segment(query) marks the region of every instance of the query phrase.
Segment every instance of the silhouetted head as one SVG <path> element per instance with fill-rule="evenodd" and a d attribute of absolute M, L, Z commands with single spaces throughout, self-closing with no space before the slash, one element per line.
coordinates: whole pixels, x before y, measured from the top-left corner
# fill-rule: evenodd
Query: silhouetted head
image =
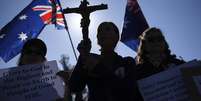
<path fill-rule="evenodd" d="M 107 52 L 114 51 L 114 49 L 116 46 L 119 40 L 119 31 L 117 27 L 114 23 L 110 22 L 104 22 L 100 24 L 97 31 L 98 32 L 97 35 L 98 43 L 101 47 L 101 52 Z"/>
<path fill-rule="evenodd" d="M 158 55 L 161 59 L 164 58 L 168 58 L 166 57 L 170 56 L 170 52 L 169 47 L 163 35 L 163 34 L 160 29 L 153 27 L 152 28 L 148 28 L 148 29 L 144 31 L 140 37 L 140 44 L 138 48 L 137 61 L 139 63 L 140 63 L 147 60 L 151 58 L 156 59 L 158 59 Z"/>
<path fill-rule="evenodd" d="M 18 65 L 33 64 L 41 63 L 47 60 L 46 59 L 45 57 L 47 52 L 47 48 L 45 44 L 42 40 L 38 39 L 29 39 L 31 40 L 27 40 L 27 41 L 24 45 L 22 49 L 21 54 Z"/>

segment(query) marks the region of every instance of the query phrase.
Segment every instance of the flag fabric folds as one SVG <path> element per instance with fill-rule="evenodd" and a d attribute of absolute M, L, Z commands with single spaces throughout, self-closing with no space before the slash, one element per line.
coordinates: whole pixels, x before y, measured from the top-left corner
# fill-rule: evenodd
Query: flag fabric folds
<path fill-rule="evenodd" d="M 124 19 L 124 23 L 122 32 L 121 37 L 121 41 L 130 48 L 135 51 L 137 51 L 137 48 L 139 44 L 139 40 L 138 38 L 140 34 L 142 34 L 143 31 L 149 27 L 143 14 L 141 10 L 137 1 L 138 0 L 128 0 L 127 3 L 125 15 Z"/>
<path fill-rule="evenodd" d="M 61 7 L 59 4 L 59 0 L 34 0 L 25 8 L 11 21 L 0 30 L 0 57 L 6 62 L 7 62 L 17 55 L 21 50 L 23 45 L 26 41 L 27 40 L 32 38 L 36 38 L 47 24 L 51 24 L 51 23 L 55 24 L 57 29 L 61 29 L 65 27 L 64 22 L 64 16 L 63 16 Z"/>

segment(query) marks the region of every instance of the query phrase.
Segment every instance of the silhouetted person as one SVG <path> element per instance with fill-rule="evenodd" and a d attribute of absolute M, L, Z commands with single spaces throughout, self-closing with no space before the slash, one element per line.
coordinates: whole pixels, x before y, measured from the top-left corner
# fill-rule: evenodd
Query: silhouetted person
<path fill-rule="evenodd" d="M 78 51 L 80 52 L 80 56 L 69 81 L 69 85 L 70 91 L 74 93 L 83 91 L 83 90 L 87 84 L 89 91 L 89 96 L 88 101 L 134 101 L 133 92 L 135 90 L 133 85 L 135 80 L 133 78 L 134 71 L 135 65 L 134 59 L 133 59 L 129 57 L 124 58 L 120 56 L 114 51 L 117 44 L 119 40 L 119 31 L 116 25 L 111 22 L 104 22 L 99 25 L 97 32 L 98 31 L 97 37 L 98 41 L 98 43 L 100 46 L 101 55 L 94 54 L 90 53 L 91 45 L 91 44 L 90 40 L 85 40 L 80 42 L 78 46 Z"/>
<path fill-rule="evenodd" d="M 18 66 L 29 64 L 35 64 L 42 63 L 46 61 L 46 57 L 45 57 L 47 52 L 47 48 L 45 44 L 42 40 L 38 39 L 29 39 L 31 40 L 27 40 L 27 41 L 24 45 L 21 52 L 21 55 L 18 62 Z"/>
<path fill-rule="evenodd" d="M 183 63 L 185 62 L 182 60 L 177 59 L 175 55 L 171 55 L 171 52 L 163 34 L 160 29 L 156 28 L 152 27 L 154 28 L 150 28 L 144 31 L 143 33 L 140 37 L 140 44 L 138 50 L 136 59 L 137 65 L 136 73 L 137 73 L 136 77 L 138 81 L 139 80 L 148 77 L 154 74 L 158 73 L 167 69 Z M 138 100 L 137 98 L 136 101 L 143 101 L 143 99 L 141 96 L 141 95 L 137 89 L 137 92 L 135 96 L 138 96 Z"/>
<path fill-rule="evenodd" d="M 43 63 L 47 61 L 46 58 L 47 49 L 46 45 L 42 40 L 38 39 L 34 38 L 36 39 L 30 39 L 26 41 L 24 45 L 21 52 L 21 55 L 18 62 L 18 66 L 26 65 L 35 64 L 39 64 Z M 59 98 L 59 96 L 56 91 L 52 86 L 51 88 L 47 89 L 47 92 L 51 92 L 54 94 L 50 94 L 56 96 L 58 97 L 58 99 L 52 99 L 52 101 L 61 101 L 63 100 Z M 39 85 L 48 85 L 44 82 Z M 38 77 L 38 80 L 42 78 L 43 77 Z M 40 101 L 44 100 L 46 99 L 40 99 Z M 41 72 L 42 74 L 42 71 Z"/>

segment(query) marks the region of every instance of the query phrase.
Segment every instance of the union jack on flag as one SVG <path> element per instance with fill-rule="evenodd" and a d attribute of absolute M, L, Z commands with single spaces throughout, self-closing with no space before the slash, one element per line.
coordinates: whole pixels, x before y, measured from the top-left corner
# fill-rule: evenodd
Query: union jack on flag
<path fill-rule="evenodd" d="M 47 4 L 43 5 L 37 5 L 31 9 L 35 10 L 33 11 L 39 11 L 40 13 L 39 15 L 44 23 L 45 24 L 55 24 L 55 25 L 57 29 L 61 29 L 65 27 L 64 20 L 64 15 L 62 13 L 62 9 L 58 0 L 48 0 Z"/>
<path fill-rule="evenodd" d="M 24 44 L 28 39 L 37 38 L 40 33 L 47 24 L 55 24 L 56 28 L 58 29 L 62 29 L 66 27 L 64 21 L 64 16 L 62 13 L 62 9 L 60 5 L 59 0 L 34 0 L 25 8 L 12 20 L 0 30 L 0 57 L 6 62 L 7 62 L 17 55 L 18 54 L 19 54 Z"/>

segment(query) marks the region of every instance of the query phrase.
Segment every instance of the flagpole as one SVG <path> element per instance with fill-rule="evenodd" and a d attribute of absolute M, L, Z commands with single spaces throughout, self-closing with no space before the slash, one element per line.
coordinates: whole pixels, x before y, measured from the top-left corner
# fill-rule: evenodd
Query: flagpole
<path fill-rule="evenodd" d="M 72 39 L 70 35 L 70 33 L 68 29 L 67 25 L 64 14 L 63 13 L 64 19 L 65 28 L 68 34 L 68 36 L 70 40 L 71 45 L 73 49 L 73 52 L 76 60 L 77 62 L 78 58 L 76 54 L 75 49 L 73 44 Z"/>
<path fill-rule="evenodd" d="M 68 29 L 67 22 L 64 15 L 62 7 L 59 1 L 58 2 L 58 3 L 61 8 L 62 14 L 64 18 L 64 21 L 65 29 L 67 32 L 68 36 L 70 40 L 71 46 L 73 50 L 73 52 L 76 60 L 77 62 L 78 58 L 76 54 L 75 50 L 72 39 L 70 33 Z"/>

